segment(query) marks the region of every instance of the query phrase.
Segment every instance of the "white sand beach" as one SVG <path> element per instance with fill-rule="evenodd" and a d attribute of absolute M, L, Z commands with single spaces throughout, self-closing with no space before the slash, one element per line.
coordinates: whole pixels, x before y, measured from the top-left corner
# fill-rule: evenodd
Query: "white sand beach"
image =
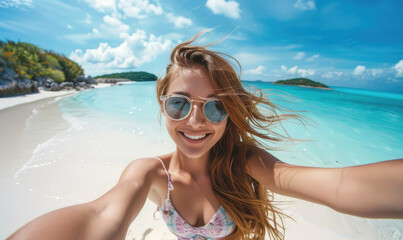
<path fill-rule="evenodd" d="M 0 213 L 0 238 L 4 239 L 25 223 L 40 215 L 55 209 L 92 200 L 102 195 L 118 181 L 120 174 L 129 162 L 140 157 L 159 155 L 174 150 L 174 145 L 169 142 L 155 142 L 146 137 L 109 129 L 94 131 L 81 125 L 75 125 L 63 118 L 58 105 L 61 98 L 75 93 L 73 92 L 45 92 L 40 94 L 0 99 L 0 178 L 0 192 L 1 196 Z M 284 197 L 278 197 L 284 212 L 295 219 L 286 221 L 286 240 L 313 239 L 323 240 L 358 239 L 366 240 L 377 239 L 403 239 L 403 221 L 366 219 L 344 215 L 320 205 Z M 130 228 L 126 240 L 150 239 L 177 239 L 170 233 L 162 219 L 154 220 L 152 216 L 157 206 L 147 201 L 145 206 Z"/>

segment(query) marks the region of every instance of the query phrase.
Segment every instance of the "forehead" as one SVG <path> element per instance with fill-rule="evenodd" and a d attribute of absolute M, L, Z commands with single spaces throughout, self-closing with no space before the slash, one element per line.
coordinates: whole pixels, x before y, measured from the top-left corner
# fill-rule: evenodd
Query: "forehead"
<path fill-rule="evenodd" d="M 198 67 L 194 68 L 187 68 L 178 70 L 178 72 L 175 76 L 171 81 L 168 87 L 167 95 L 175 93 L 181 93 L 187 95 L 192 98 L 199 98 L 197 97 L 206 98 L 216 93 L 214 89 L 207 73 L 205 69 Z"/>

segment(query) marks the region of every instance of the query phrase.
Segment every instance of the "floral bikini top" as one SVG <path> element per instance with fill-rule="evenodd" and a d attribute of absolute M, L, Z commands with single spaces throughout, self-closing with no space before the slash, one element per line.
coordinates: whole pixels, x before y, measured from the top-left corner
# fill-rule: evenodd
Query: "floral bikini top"
<path fill-rule="evenodd" d="M 167 197 L 162 205 L 156 210 L 160 212 L 170 231 L 178 237 L 178 240 L 212 240 L 221 239 L 231 234 L 235 227 L 235 223 L 229 215 L 221 205 L 220 206 L 217 211 L 211 219 L 206 225 L 200 227 L 196 227 L 191 225 L 182 218 L 178 212 L 174 208 L 170 199 L 170 191 L 174 190 L 171 180 L 170 176 L 162 160 L 157 158 L 161 162 L 168 177 L 168 190 Z"/>

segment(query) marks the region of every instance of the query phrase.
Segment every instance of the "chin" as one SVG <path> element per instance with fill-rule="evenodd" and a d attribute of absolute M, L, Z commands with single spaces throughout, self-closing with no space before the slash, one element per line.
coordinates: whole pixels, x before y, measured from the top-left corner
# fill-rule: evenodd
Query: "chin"
<path fill-rule="evenodd" d="M 184 155 L 189 158 L 201 158 L 207 155 L 208 155 L 210 150 L 206 151 L 204 151 L 199 149 L 195 149 L 179 148 L 180 152 Z"/>

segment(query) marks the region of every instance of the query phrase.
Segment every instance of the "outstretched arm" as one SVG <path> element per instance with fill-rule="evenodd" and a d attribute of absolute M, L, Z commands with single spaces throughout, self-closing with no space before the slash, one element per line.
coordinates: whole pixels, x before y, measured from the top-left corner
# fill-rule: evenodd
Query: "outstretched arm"
<path fill-rule="evenodd" d="M 73 206 L 57 210 L 46 214 L 35 219 L 24 226 L 8 238 L 10 239 L 62 239 L 78 239 L 124 239 L 128 228 L 130 224 L 138 214 L 142 208 L 149 193 L 153 178 L 155 166 L 155 162 L 148 159 L 140 159 L 131 163 L 124 171 L 117 185 L 104 195 L 93 202 Z"/>
<path fill-rule="evenodd" d="M 259 151 L 250 156 L 248 165 L 252 176 L 267 188 L 277 193 L 310 201 L 326 205 L 338 211 L 349 214 L 363 217 L 376 218 L 403 218 L 403 159 L 394 160 L 365 165 L 341 168 L 320 168 L 296 166 L 284 163 L 265 151 Z"/>

